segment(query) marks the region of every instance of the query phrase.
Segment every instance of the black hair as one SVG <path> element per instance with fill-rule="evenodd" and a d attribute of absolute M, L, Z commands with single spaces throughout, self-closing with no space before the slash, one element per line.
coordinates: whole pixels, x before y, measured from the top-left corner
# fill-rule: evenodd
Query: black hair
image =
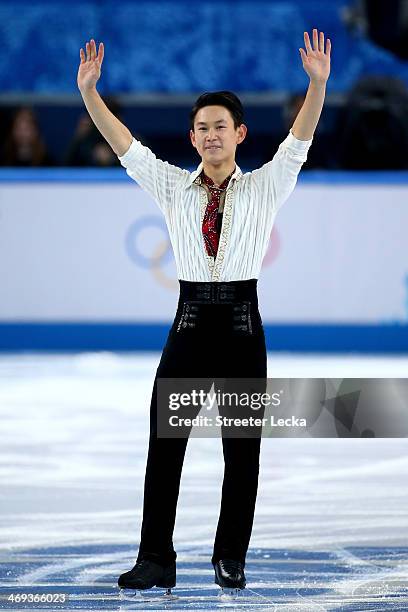
<path fill-rule="evenodd" d="M 190 113 L 190 127 L 194 132 L 194 122 L 197 112 L 203 107 L 211 105 L 218 105 L 227 108 L 231 114 L 234 122 L 235 129 L 239 127 L 243 122 L 244 116 L 244 110 L 241 101 L 233 92 L 227 91 L 218 91 L 216 92 L 206 92 L 199 96 L 194 105 Z"/>

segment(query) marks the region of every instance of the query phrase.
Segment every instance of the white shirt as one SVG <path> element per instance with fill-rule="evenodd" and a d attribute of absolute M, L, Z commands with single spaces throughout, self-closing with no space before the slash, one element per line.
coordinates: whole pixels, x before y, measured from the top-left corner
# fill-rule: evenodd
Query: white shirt
<path fill-rule="evenodd" d="M 228 184 L 225 197 L 223 220 L 216 259 L 207 255 L 202 234 L 202 223 L 208 200 L 208 196 L 199 176 L 203 167 L 202 161 L 193 173 L 156 158 L 153 152 L 134 138 L 127 152 L 118 158 L 130 177 L 155 199 L 165 218 L 175 258 L 178 277 L 181 280 L 201 282 L 222 282 L 254 279 L 259 277 L 263 258 L 267 249 L 273 224 L 277 211 L 294 189 L 301 166 L 307 160 L 307 153 L 313 139 L 305 141 L 298 140 L 290 131 L 272 159 L 260 168 L 243 174 L 238 165 Z"/>

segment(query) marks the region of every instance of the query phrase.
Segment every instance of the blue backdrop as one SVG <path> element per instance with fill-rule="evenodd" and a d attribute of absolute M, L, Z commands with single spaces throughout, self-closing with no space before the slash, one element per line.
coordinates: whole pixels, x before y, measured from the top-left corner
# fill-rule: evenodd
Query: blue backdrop
<path fill-rule="evenodd" d="M 309 79 L 303 70 L 298 49 L 303 45 L 303 31 L 316 27 L 324 31 L 332 40 L 333 47 L 330 92 L 348 90 L 360 75 L 375 73 L 399 75 L 408 85 L 408 62 L 399 61 L 388 52 L 367 41 L 361 34 L 348 32 L 341 17 L 344 8 L 351 0 L 310 1 L 228 1 L 116 2 L 112 0 L 73 2 L 41 0 L 34 3 L 24 0 L 11 2 L 0 2 L 0 37 L 2 44 L 0 63 L 0 88 L 2 92 L 70 93 L 77 92 L 76 78 L 79 61 L 79 49 L 91 38 L 104 42 L 106 50 L 102 78 L 98 87 L 100 93 L 133 92 L 198 92 L 219 89 L 231 89 L 238 92 L 277 90 L 294 92 L 305 88 Z"/>

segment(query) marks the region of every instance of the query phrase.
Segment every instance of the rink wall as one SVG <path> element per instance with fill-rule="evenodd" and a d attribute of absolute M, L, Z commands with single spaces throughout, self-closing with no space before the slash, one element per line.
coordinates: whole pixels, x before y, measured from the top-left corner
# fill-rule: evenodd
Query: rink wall
<path fill-rule="evenodd" d="M 105 170 L 29 169 L 0 169 L 0 350 L 157 350 L 163 347 L 176 307 L 178 283 L 166 227 L 161 213 L 154 201 L 119 168 Z M 297 187 L 277 215 L 259 283 L 260 306 L 269 350 L 398 353 L 408 353 L 408 172 L 346 173 L 304 171 L 300 176 Z"/>

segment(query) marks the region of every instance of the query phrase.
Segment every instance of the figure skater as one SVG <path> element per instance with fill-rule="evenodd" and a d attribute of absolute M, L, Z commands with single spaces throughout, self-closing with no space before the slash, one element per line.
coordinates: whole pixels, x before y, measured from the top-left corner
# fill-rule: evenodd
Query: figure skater
<path fill-rule="evenodd" d="M 120 576 L 118 582 L 119 588 L 142 590 L 157 586 L 170 590 L 176 583 L 176 554 L 173 544 L 173 533 L 182 467 L 188 438 L 165 438 L 157 435 L 157 381 L 161 378 L 266 378 L 267 357 L 263 327 L 258 309 L 257 283 L 276 213 L 294 189 L 301 166 L 305 162 L 322 109 L 330 70 L 330 40 L 314 28 L 311 43 L 308 33 L 304 33 L 305 49 L 299 49 L 303 67 L 310 80 L 305 100 L 287 136 L 272 159 L 260 168 L 243 174 L 235 160 L 237 146 L 246 138 L 247 128 L 243 121 L 243 108 L 238 96 L 228 91 L 204 93 L 196 101 L 190 113 L 190 138 L 202 161 L 193 173 L 158 159 L 150 149 L 142 144 L 107 108 L 96 89 L 104 56 L 104 46 L 101 42 L 97 52 L 95 40 L 86 43 L 86 52 L 81 48 L 77 83 L 87 109 L 93 121 L 131 177 L 156 201 L 166 221 L 175 257 L 180 289 L 177 311 L 155 376 L 150 409 L 150 436 L 145 479 L 143 514 L 139 551 L 134 567 Z M 258 484 L 260 437 L 223 437 L 222 441 L 225 466 L 221 505 L 212 558 L 216 583 L 226 589 L 244 589 L 246 582 L 244 566 L 252 528 Z"/>

